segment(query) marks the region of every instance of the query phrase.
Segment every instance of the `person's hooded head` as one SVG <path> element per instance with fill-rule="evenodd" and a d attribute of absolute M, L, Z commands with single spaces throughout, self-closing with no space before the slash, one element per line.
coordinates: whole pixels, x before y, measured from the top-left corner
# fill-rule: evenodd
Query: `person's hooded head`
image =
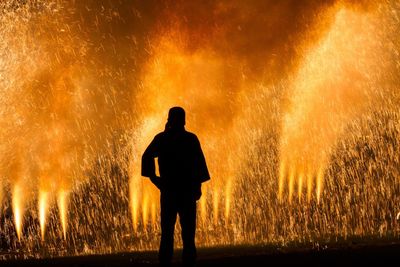
<path fill-rule="evenodd" d="M 184 129 L 185 123 L 185 112 L 183 108 L 181 107 L 172 107 L 169 111 L 168 116 L 168 120 L 166 125 L 166 129 L 169 130 L 175 130 Z"/>

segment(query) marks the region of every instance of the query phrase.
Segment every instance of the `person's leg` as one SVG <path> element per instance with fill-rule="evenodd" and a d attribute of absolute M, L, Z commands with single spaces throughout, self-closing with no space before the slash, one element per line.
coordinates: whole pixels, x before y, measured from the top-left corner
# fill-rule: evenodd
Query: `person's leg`
<path fill-rule="evenodd" d="M 159 251 L 159 261 L 162 266 L 170 266 L 173 254 L 174 236 L 174 230 L 176 219 L 177 214 L 177 210 L 175 202 L 167 197 L 162 195 L 161 198 L 161 239 Z"/>
<path fill-rule="evenodd" d="M 197 255 L 195 243 L 196 218 L 196 201 L 186 201 L 180 206 L 179 210 L 180 222 L 182 230 L 183 251 L 182 258 L 184 265 L 190 266 L 194 265 Z"/>

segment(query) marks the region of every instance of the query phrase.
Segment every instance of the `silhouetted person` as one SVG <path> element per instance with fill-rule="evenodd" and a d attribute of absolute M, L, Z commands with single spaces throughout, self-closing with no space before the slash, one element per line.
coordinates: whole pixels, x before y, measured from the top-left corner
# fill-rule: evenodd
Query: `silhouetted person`
<path fill-rule="evenodd" d="M 196 201 L 200 199 L 201 195 L 201 183 L 210 179 L 204 156 L 198 139 L 196 135 L 185 130 L 185 112 L 183 108 L 179 107 L 174 107 L 169 110 L 168 119 L 164 132 L 158 133 L 145 151 L 142 157 L 142 176 L 149 177 L 153 183 L 161 190 L 161 239 L 159 253 L 159 258 L 161 265 L 170 265 L 173 256 L 174 230 L 177 214 L 179 215 L 182 232 L 183 250 L 182 258 L 185 265 L 194 265 L 196 257 L 195 237 L 196 219 Z M 155 167 L 155 158 L 158 158 L 160 178 L 156 176 Z"/>

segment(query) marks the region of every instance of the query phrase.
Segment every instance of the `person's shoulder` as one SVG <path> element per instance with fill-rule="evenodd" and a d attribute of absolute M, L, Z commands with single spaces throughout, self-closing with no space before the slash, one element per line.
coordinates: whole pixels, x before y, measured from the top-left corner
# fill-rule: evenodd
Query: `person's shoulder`
<path fill-rule="evenodd" d="M 165 132 L 162 132 L 158 133 L 156 136 L 155 134 L 154 140 L 159 140 L 165 138 L 166 133 Z"/>
<path fill-rule="evenodd" d="M 191 132 L 187 131 L 185 131 L 185 135 L 188 136 L 186 137 L 194 141 L 198 141 L 198 139 L 197 135 Z"/>
<path fill-rule="evenodd" d="M 185 130 L 186 137 L 187 136 L 193 138 L 197 138 L 196 134 L 192 133 L 192 132 Z"/>

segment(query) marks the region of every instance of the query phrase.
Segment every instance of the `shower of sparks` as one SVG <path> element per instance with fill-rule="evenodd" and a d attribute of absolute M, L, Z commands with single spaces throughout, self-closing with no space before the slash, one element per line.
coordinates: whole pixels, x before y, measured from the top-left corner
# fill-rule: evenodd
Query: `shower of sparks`
<path fill-rule="evenodd" d="M 133 188 L 132 190 L 131 188 L 130 201 L 131 213 L 132 219 L 133 229 L 135 233 L 137 232 L 138 224 L 138 198 L 135 193 Z"/>
<path fill-rule="evenodd" d="M 293 82 L 292 104 L 284 120 L 281 148 L 281 160 L 278 195 L 282 198 L 284 180 L 287 179 L 289 204 L 292 202 L 295 184 L 299 185 L 298 196 L 302 191 L 301 187 L 303 177 L 302 170 L 306 166 L 307 186 L 307 199 L 311 200 L 311 195 L 314 189 L 318 204 L 323 196 L 324 172 L 329 162 L 330 154 L 348 124 L 356 116 L 361 116 L 369 104 L 369 91 L 377 90 L 370 85 L 377 83 L 373 76 L 369 75 L 380 58 L 373 57 L 373 52 L 380 51 L 378 36 L 381 29 L 376 27 L 377 18 L 339 7 L 334 16 L 334 22 L 324 38 L 305 57 L 303 64 Z"/>
<path fill-rule="evenodd" d="M 40 224 L 41 238 L 43 242 L 45 238 L 45 230 L 47 214 L 48 206 L 48 192 L 40 191 L 39 194 L 39 222 Z"/>
<path fill-rule="evenodd" d="M 15 185 L 13 191 L 13 205 L 14 221 L 18 239 L 20 242 L 22 233 L 23 217 L 23 212 L 22 195 L 21 188 L 19 185 Z"/>
<path fill-rule="evenodd" d="M 68 221 L 67 214 L 67 209 L 68 205 L 67 200 L 67 192 L 66 192 L 62 190 L 58 193 L 58 201 L 59 213 L 62 229 L 63 234 L 63 238 L 66 239 Z"/>
<path fill-rule="evenodd" d="M 224 219 L 227 221 L 229 218 L 230 213 L 231 199 L 232 182 L 229 178 L 228 180 L 225 187 L 225 204 Z"/>
<path fill-rule="evenodd" d="M 148 196 L 144 196 L 142 203 L 142 218 L 144 226 L 144 228 L 146 228 L 148 221 L 149 204 L 149 200 Z"/>
<path fill-rule="evenodd" d="M 203 188 L 203 193 L 202 191 L 203 196 L 200 200 L 199 203 L 200 201 L 199 207 L 200 205 L 200 220 L 201 218 L 202 222 L 206 222 L 207 218 L 207 205 L 206 207 L 207 202 L 206 201 L 206 197 L 203 197 L 206 195 L 206 191 L 205 193 Z"/>
<path fill-rule="evenodd" d="M 219 216 L 219 196 L 218 192 L 215 192 L 213 195 L 213 212 L 214 224 L 217 225 L 219 221 L 218 214 Z"/>
<path fill-rule="evenodd" d="M 400 232 L 400 152 L 400 40 L 400 4 L 398 0 L 372 1 L 312 1 L 308 4 L 282 0 L 271 9 L 266 0 L 243 4 L 238 1 L 181 1 L 179 5 L 159 0 L 161 8 L 126 0 L 105 2 L 100 6 L 97 1 L 6 0 L 0 2 L 0 201 L 0 229 L 6 238 L 6 250 L 38 255 L 43 251 L 57 255 L 113 252 L 156 249 L 159 242 L 159 192 L 149 180 L 140 176 L 141 155 L 156 133 L 163 131 L 169 107 L 179 105 L 187 111 L 187 129 L 199 137 L 212 178 L 202 186 L 202 197 L 198 204 L 198 228 L 196 240 L 200 246 L 305 242 L 334 242 L 351 238 L 373 238 L 398 239 Z"/>

